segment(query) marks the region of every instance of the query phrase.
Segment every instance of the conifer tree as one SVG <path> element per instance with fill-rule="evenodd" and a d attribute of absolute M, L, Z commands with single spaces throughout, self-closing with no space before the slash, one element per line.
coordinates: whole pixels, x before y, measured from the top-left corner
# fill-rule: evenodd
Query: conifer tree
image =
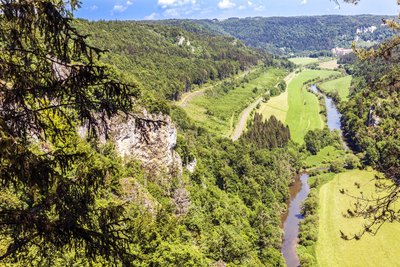
<path fill-rule="evenodd" d="M 129 112 L 133 107 L 133 102 L 139 93 L 136 88 L 118 81 L 112 71 L 97 61 L 102 51 L 88 45 L 82 35 L 71 25 L 73 12 L 80 4 L 75 0 L 0 0 L 0 197 L 0 237 L 8 240 L 8 247 L 0 257 L 0 261 L 12 257 L 18 260 L 34 252 L 35 259 L 51 256 L 51 251 L 73 248 L 83 251 L 88 258 L 94 259 L 98 256 L 108 259 L 119 259 L 129 263 L 128 242 L 129 222 L 124 216 L 124 208 L 120 205 L 97 205 L 96 200 L 107 185 L 107 179 L 117 174 L 115 168 L 102 163 L 87 145 L 79 145 L 81 141 L 76 134 L 76 124 L 86 125 L 89 130 L 88 136 L 95 142 L 100 130 L 107 134 L 108 118 L 120 112 Z"/>

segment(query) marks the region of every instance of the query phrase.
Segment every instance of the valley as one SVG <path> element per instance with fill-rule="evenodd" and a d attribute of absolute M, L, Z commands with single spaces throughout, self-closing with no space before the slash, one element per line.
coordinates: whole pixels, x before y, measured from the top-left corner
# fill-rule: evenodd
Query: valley
<path fill-rule="evenodd" d="M 284 71 L 277 69 L 271 69 L 263 70 L 261 69 L 251 73 L 248 77 L 244 76 L 241 80 L 229 80 L 223 83 L 218 86 L 207 89 L 204 93 L 193 98 L 188 102 L 184 108 L 190 118 L 217 135 L 228 137 L 232 134 L 243 110 L 254 101 L 261 101 L 260 96 L 268 92 L 268 90 L 276 85 L 285 75 Z"/>
<path fill-rule="evenodd" d="M 317 2 L 303 1 L 296 4 L 272 3 L 267 6 L 260 1 L 221 0 L 212 2 L 208 0 L 115 1 L 43 1 L 11 0 L 0 5 L 0 200 L 0 266 L 9 267 L 69 266 L 152 267 L 263 267 L 398 266 L 400 255 L 400 108 L 400 20 L 391 15 L 342 15 L 362 10 L 378 14 L 380 9 L 362 7 L 364 0 L 348 10 L 338 1 Z M 275 9 L 288 17 L 265 16 Z M 375 4 L 388 13 L 384 3 Z M 348 6 L 357 1 L 345 1 Z"/>

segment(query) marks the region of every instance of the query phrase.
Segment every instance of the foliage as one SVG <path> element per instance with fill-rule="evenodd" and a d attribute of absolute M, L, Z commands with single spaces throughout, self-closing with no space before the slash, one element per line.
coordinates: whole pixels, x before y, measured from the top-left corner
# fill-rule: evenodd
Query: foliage
<path fill-rule="evenodd" d="M 326 126 L 323 130 L 319 129 L 311 130 L 305 135 L 304 140 L 306 148 L 312 155 L 316 155 L 319 151 L 325 147 L 330 146 L 334 146 L 340 149 L 342 145 L 341 136 L 340 132 L 336 131 L 331 131 Z"/>
<path fill-rule="evenodd" d="M 285 147 L 288 143 L 290 139 L 290 132 L 287 126 L 284 126 L 282 122 L 278 121 L 273 115 L 268 119 L 264 121 L 262 115 L 256 113 L 252 122 L 248 130 L 243 137 L 245 139 L 255 144 L 258 149 L 269 148 L 267 149 L 280 148 Z"/>
<path fill-rule="evenodd" d="M 94 145 L 100 130 L 107 136 L 107 120 L 114 115 L 132 110 L 134 101 L 139 94 L 136 88 L 119 82 L 109 68 L 97 62 L 101 50 L 89 46 L 82 35 L 71 25 L 71 11 L 77 7 L 76 1 L 3 1 L 0 5 L 0 40 L 2 51 L 0 58 L 0 148 L 0 181 L 2 190 L 11 196 L 12 202 L 0 200 L 0 235 L 10 239 L 0 258 L 12 257 L 19 259 L 32 257 L 45 262 L 52 251 L 63 250 L 74 248 L 78 249 L 91 260 L 101 257 L 111 261 L 117 260 L 129 264 L 130 255 L 127 251 L 130 228 L 122 203 L 115 201 L 100 202 L 118 190 L 116 178 L 119 174 L 119 161 L 110 161 L 109 156 Z M 89 138 L 93 140 L 91 145 L 77 138 L 76 124 L 87 125 Z"/>
<path fill-rule="evenodd" d="M 237 142 L 212 136 L 197 126 L 184 124 L 181 128 L 185 130 L 187 140 L 192 144 L 191 148 L 197 159 L 198 163 L 196 170 L 190 177 L 192 185 L 190 189 L 193 206 L 187 217 L 187 226 L 197 238 L 207 255 L 216 261 L 222 260 L 226 262 L 241 265 L 261 266 L 264 264 L 283 265 L 283 260 L 279 251 L 281 240 L 279 228 L 280 218 L 280 212 L 284 207 L 284 202 L 287 198 L 288 191 L 287 187 L 293 174 L 300 167 L 298 149 L 291 145 L 284 148 L 267 149 L 258 147 L 252 142 L 242 138 Z M 175 117 L 185 115 L 174 112 L 174 121 L 187 121 Z M 253 260 L 249 262 L 251 254 Z"/>
<path fill-rule="evenodd" d="M 382 42 L 394 34 L 387 27 L 381 26 L 382 22 L 382 16 L 363 15 L 349 16 L 330 15 L 328 16 L 298 17 L 275 17 L 265 18 L 261 17 L 251 18 L 231 18 L 220 21 L 211 20 L 177 21 L 163 21 L 159 23 L 181 25 L 195 24 L 199 27 L 222 33 L 227 33 L 243 41 L 250 46 L 267 50 L 276 53 L 284 53 L 327 50 L 337 47 L 351 47 L 357 29 L 365 29 L 372 26 L 376 26 L 377 30 L 373 32 L 367 32 L 359 35 L 360 41 Z"/>
<path fill-rule="evenodd" d="M 364 154 L 363 163 L 371 165 L 395 183 L 388 186 L 377 181 L 377 185 L 382 186 L 381 190 L 387 190 L 387 195 L 378 199 L 373 197 L 367 200 L 375 203 L 357 211 L 357 216 L 367 217 L 371 220 L 359 233 L 354 235 L 353 238 L 358 238 L 363 234 L 367 232 L 375 233 L 386 221 L 399 221 L 399 210 L 391 205 L 397 198 L 400 192 L 399 182 L 400 178 L 400 140 L 399 131 L 395 130 L 399 128 L 399 95 L 399 49 L 400 41 L 398 20 L 384 20 L 384 23 L 396 33 L 394 37 L 369 50 L 356 49 L 357 55 L 361 61 L 356 63 L 353 67 L 353 73 L 355 80 L 352 87 L 353 95 L 348 104 L 343 106 L 343 124 L 346 135 L 351 142 L 354 150 Z M 389 218 L 385 214 L 390 214 Z"/>
<path fill-rule="evenodd" d="M 192 119 L 199 125 L 205 128 L 216 135 L 229 137 L 236 123 L 241 112 L 249 106 L 257 98 L 269 92 L 284 75 L 286 71 L 279 69 L 267 69 L 261 68 L 240 78 L 225 81 L 219 85 L 214 86 L 205 92 L 205 94 L 197 96 L 190 101 L 184 108 L 188 115 Z M 257 87 L 257 91 L 252 90 Z"/>
<path fill-rule="evenodd" d="M 302 204 L 302 215 L 305 216 L 304 220 L 300 222 L 299 235 L 299 243 L 297 249 L 301 265 L 304 266 L 318 266 L 317 262 L 316 251 L 316 243 L 318 239 L 319 233 L 319 222 L 320 218 L 318 213 L 320 208 L 319 205 L 319 191 L 322 186 L 332 180 L 335 174 L 329 173 L 324 173 L 322 174 L 310 175 L 309 181 L 311 190 L 306 200 Z"/>
<path fill-rule="evenodd" d="M 307 157 L 304 163 L 304 167 L 307 168 L 320 168 L 329 167 L 330 163 L 339 158 L 342 158 L 346 156 L 345 151 L 341 149 L 339 149 L 333 146 L 327 146 L 319 151 L 316 155 L 312 155 Z"/>
<path fill-rule="evenodd" d="M 241 42 L 231 37 L 211 33 L 207 31 L 200 31 L 192 32 L 176 27 L 130 21 L 105 21 L 91 22 L 80 20 L 75 23 L 80 32 L 90 34 L 89 41 L 100 48 L 109 50 L 107 54 L 102 60 L 115 66 L 129 76 L 133 81 L 137 81 L 145 91 L 159 99 L 178 100 L 183 93 L 196 88 L 210 81 L 221 80 L 248 69 L 262 61 L 269 66 L 274 64 L 269 60 L 270 56 L 248 48 Z"/>

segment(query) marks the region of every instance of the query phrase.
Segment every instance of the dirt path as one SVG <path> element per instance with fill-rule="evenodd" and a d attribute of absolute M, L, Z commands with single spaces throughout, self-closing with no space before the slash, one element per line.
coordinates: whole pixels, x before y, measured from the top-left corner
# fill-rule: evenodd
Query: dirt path
<path fill-rule="evenodd" d="M 259 98 L 244 110 L 241 114 L 240 119 L 235 128 L 231 138 L 234 141 L 238 140 L 244 130 L 246 126 L 247 120 L 252 110 L 262 101 L 263 97 L 259 97 Z"/>
<path fill-rule="evenodd" d="M 221 84 L 224 81 L 220 81 L 212 85 L 207 86 L 195 91 L 186 93 L 184 94 L 183 95 L 181 99 L 178 103 L 177 105 L 184 108 L 185 107 L 186 107 L 191 100 L 196 97 L 199 96 L 203 95 L 205 92 L 206 91 L 215 87 Z M 234 77 L 235 80 L 243 77 L 246 75 L 251 73 L 258 69 L 258 67 L 255 67 L 250 70 L 245 71 L 241 73 Z"/>
<path fill-rule="evenodd" d="M 246 127 L 246 124 L 249 116 L 253 109 L 257 107 L 258 104 L 262 102 L 263 97 L 259 97 L 258 99 L 249 106 L 241 113 L 240 118 L 235 128 L 231 137 L 232 140 L 235 141 L 239 139 Z M 284 79 L 287 85 L 288 85 L 295 76 L 295 71 L 293 71 L 293 72 L 286 76 Z"/>

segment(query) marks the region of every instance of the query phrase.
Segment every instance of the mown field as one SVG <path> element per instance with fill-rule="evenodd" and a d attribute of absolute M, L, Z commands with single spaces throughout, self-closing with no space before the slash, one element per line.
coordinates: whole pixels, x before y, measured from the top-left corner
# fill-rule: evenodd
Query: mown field
<path fill-rule="evenodd" d="M 288 109 L 285 122 L 290 127 L 291 136 L 294 141 L 301 144 L 306 133 L 310 130 L 319 128 L 323 128 L 325 124 L 320 114 L 320 106 L 317 97 L 313 94 L 307 91 L 307 89 L 303 87 L 303 83 L 316 78 L 325 78 L 338 73 L 338 72 L 327 70 L 305 70 L 296 76 L 288 86 Z"/>
<path fill-rule="evenodd" d="M 349 236 L 360 230 L 364 221 L 362 218 L 350 219 L 343 216 L 355 201 L 351 197 L 345 194 L 341 194 L 339 190 L 344 189 L 349 195 L 359 196 L 362 191 L 364 196 L 369 196 L 375 193 L 375 188 L 373 179 L 375 172 L 371 171 L 366 171 L 354 170 L 336 175 L 334 179 L 321 187 L 319 194 L 319 229 L 318 240 L 316 246 L 316 253 L 318 265 L 322 267 L 347 266 L 351 267 L 382 266 L 399 266 L 400 252 L 400 224 L 396 223 L 386 223 L 381 229 L 376 236 L 365 235 L 359 240 L 352 240 L 348 241 L 344 240 L 340 237 L 340 230 Z M 360 183 L 360 189 L 355 184 L 355 182 Z"/>
<path fill-rule="evenodd" d="M 266 102 L 262 102 L 257 112 L 263 115 L 263 118 L 267 119 L 272 116 L 274 116 L 279 120 L 284 123 L 286 119 L 286 115 L 289 108 L 288 103 L 288 92 L 286 89 L 285 92 L 277 96 L 272 97 Z M 286 84 L 289 84 L 293 79 L 296 75 L 295 71 L 286 76 L 284 80 L 285 80 Z"/>
<path fill-rule="evenodd" d="M 338 92 L 341 99 L 341 100 L 346 101 L 348 100 L 349 93 L 349 89 L 351 84 L 352 77 L 353 76 L 350 75 L 343 77 L 330 81 L 320 84 L 319 87 L 322 91 L 327 92 L 332 92 L 336 91 Z"/>
<path fill-rule="evenodd" d="M 263 118 L 267 119 L 272 116 L 274 116 L 279 120 L 282 122 L 285 122 L 287 113 L 289 108 L 288 101 L 288 91 L 286 90 L 285 92 L 277 96 L 273 97 L 265 103 L 262 103 L 259 109 L 257 112 L 263 115 Z"/>
<path fill-rule="evenodd" d="M 214 94 L 212 90 L 202 95 L 197 96 L 190 101 L 184 108 L 189 116 L 200 125 L 206 128 L 212 132 L 221 136 L 229 137 L 238 118 L 239 114 L 259 96 L 262 94 L 265 89 L 275 86 L 277 82 L 285 76 L 286 72 L 279 69 L 269 69 L 256 78 L 244 84 L 235 88 L 230 88 L 228 93 L 215 92 Z"/>
<path fill-rule="evenodd" d="M 328 69 L 333 70 L 339 67 L 337 60 L 338 59 L 333 59 L 335 60 L 330 60 L 322 62 L 319 65 L 319 67 L 323 69 Z"/>
<path fill-rule="evenodd" d="M 302 66 L 308 65 L 310 64 L 319 62 L 319 59 L 317 58 L 302 57 L 299 57 L 295 58 L 290 58 L 289 61 L 290 61 L 297 65 Z"/>

